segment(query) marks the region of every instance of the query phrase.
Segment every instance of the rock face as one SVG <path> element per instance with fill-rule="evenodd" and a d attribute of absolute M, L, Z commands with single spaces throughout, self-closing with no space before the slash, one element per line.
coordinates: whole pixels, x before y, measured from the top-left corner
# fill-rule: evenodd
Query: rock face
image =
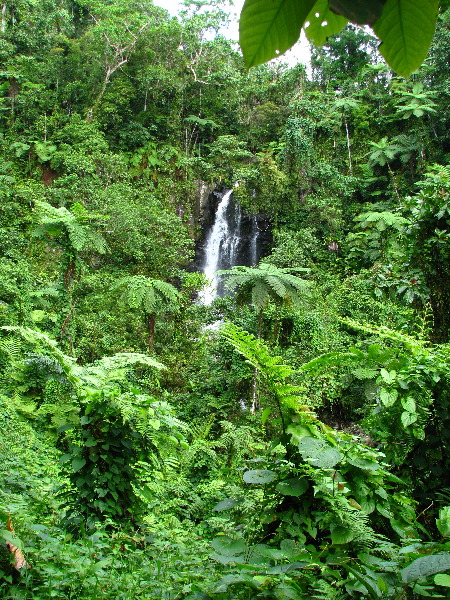
<path fill-rule="evenodd" d="M 199 225 L 203 227 L 208 214 L 210 211 L 210 195 L 214 192 L 215 186 L 214 184 L 209 184 L 200 180 L 196 181 L 197 185 L 193 215 L 193 221 L 192 226 L 195 227 Z"/>
<path fill-rule="evenodd" d="M 203 233 L 197 247 L 195 262 L 192 269 L 203 272 L 209 277 L 212 277 L 211 269 L 215 270 L 228 269 L 236 265 L 252 266 L 258 263 L 261 257 L 267 253 L 267 249 L 272 240 L 269 222 L 261 215 L 253 215 L 245 213 L 233 199 L 231 190 L 214 190 L 208 197 L 208 201 L 204 202 L 199 222 L 203 229 Z M 216 293 L 221 296 L 224 292 L 219 288 Z"/>

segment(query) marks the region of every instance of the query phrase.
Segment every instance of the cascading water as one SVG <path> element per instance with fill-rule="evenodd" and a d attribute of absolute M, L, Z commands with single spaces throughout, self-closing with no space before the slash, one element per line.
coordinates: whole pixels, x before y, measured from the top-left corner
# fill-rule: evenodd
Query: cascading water
<path fill-rule="evenodd" d="M 207 237 L 205 247 L 205 259 L 202 271 L 211 283 L 203 291 L 200 298 L 203 304 L 209 305 L 218 296 L 218 281 L 216 272 L 222 268 L 228 268 L 233 265 L 240 236 L 241 216 L 239 207 L 239 214 L 233 216 L 237 217 L 237 227 L 231 228 L 228 217 L 232 193 L 232 190 L 227 190 L 217 206 L 214 223 Z M 223 265 L 226 262 L 230 264 L 227 266 Z"/>
<path fill-rule="evenodd" d="M 208 306 L 217 297 L 224 296 L 224 289 L 217 277 L 217 271 L 230 268 L 236 265 L 242 265 L 249 266 L 257 264 L 260 254 L 259 241 L 260 233 L 257 217 L 244 215 L 239 204 L 233 201 L 232 190 L 227 190 L 220 200 L 215 213 L 215 217 L 210 231 L 207 233 L 201 270 L 211 283 L 200 295 L 200 301 Z"/>

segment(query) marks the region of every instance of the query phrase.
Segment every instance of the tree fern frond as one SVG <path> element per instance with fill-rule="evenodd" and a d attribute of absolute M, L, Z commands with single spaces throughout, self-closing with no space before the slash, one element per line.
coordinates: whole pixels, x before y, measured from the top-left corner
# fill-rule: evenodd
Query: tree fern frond
<path fill-rule="evenodd" d="M 257 311 L 259 312 L 265 308 L 268 304 L 269 298 L 266 285 L 261 281 L 257 281 L 253 286 L 251 292 L 251 300 Z"/>
<path fill-rule="evenodd" d="M 374 334 L 382 338 L 389 339 L 394 341 L 403 343 L 412 353 L 414 355 L 421 351 L 426 351 L 427 342 L 390 329 L 384 326 L 377 326 L 369 324 L 363 324 L 346 317 L 336 317 L 338 321 L 358 331 L 366 333 Z"/>
<path fill-rule="evenodd" d="M 150 283 L 140 288 L 135 288 L 136 296 L 136 301 L 132 308 L 140 307 L 141 303 L 146 313 L 152 313 L 154 310 L 156 305 L 157 299 L 155 292 L 155 289 Z"/>
<path fill-rule="evenodd" d="M 110 382 L 123 379 L 128 368 L 137 363 L 142 364 L 158 369 L 165 369 L 163 365 L 147 355 L 136 353 L 119 353 L 110 357 L 106 357 L 94 364 L 82 367 L 76 364 L 75 359 L 66 355 L 57 348 L 57 343 L 46 335 L 26 327 L 10 326 L 4 326 L 3 330 L 15 332 L 32 344 L 42 347 L 57 361 L 69 382 L 82 394 L 85 386 L 96 389 L 101 390 Z"/>
<path fill-rule="evenodd" d="M 108 250 L 108 246 L 106 241 L 104 237 L 99 233 L 90 229 L 87 233 L 90 244 L 99 254 L 105 254 Z"/>
<path fill-rule="evenodd" d="M 71 243 L 74 249 L 78 251 L 82 251 L 86 247 L 88 239 L 88 235 L 86 233 L 85 228 L 74 221 L 70 222 L 71 221 L 64 223 Z"/>
<path fill-rule="evenodd" d="M 22 354 L 22 345 L 17 337 L 11 337 L 9 338 L 0 340 L 0 351 L 4 353 L 8 358 L 12 362 L 17 362 L 21 360 Z"/>
<path fill-rule="evenodd" d="M 279 298 L 283 299 L 288 295 L 288 291 L 282 280 L 278 277 L 272 275 L 272 276 L 268 274 L 265 278 L 266 283 L 272 290 L 274 294 L 275 298 Z"/>
<path fill-rule="evenodd" d="M 119 299 L 122 304 L 126 304 L 132 308 L 138 308 L 142 307 L 145 312 L 152 313 L 161 305 L 168 309 L 175 307 L 180 297 L 178 290 L 170 283 L 140 275 L 135 275 L 122 278 L 112 286 L 112 292 L 125 289 Z"/>
<path fill-rule="evenodd" d="M 14 332 L 18 334 L 24 339 L 34 345 L 44 347 L 57 361 L 59 363 L 67 378 L 75 387 L 78 387 L 81 381 L 79 377 L 81 367 L 78 366 L 73 358 L 66 355 L 58 349 L 57 342 L 43 333 L 27 327 L 11 326 L 5 326 L 1 329 L 8 331 Z"/>
<path fill-rule="evenodd" d="M 297 371 L 300 373 L 307 373 L 320 372 L 325 370 L 328 368 L 334 368 L 340 366 L 353 366 L 364 360 L 365 356 L 363 352 L 352 348 L 349 352 L 333 352 L 324 354 L 300 366 Z"/>

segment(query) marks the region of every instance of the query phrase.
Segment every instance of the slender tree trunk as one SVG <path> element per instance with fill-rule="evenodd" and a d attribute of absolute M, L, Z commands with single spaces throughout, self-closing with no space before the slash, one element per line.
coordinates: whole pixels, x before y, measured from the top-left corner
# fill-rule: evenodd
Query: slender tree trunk
<path fill-rule="evenodd" d="M 155 318 L 155 314 L 152 313 L 147 315 L 147 321 L 148 337 L 147 337 L 149 352 L 153 351 L 154 343 Z"/>
<path fill-rule="evenodd" d="M 73 339 L 69 327 L 73 317 L 75 309 L 75 304 L 73 300 L 73 289 L 76 276 L 76 263 L 75 258 L 69 256 L 63 279 L 64 277 L 64 283 L 69 311 L 61 327 L 60 337 L 61 341 L 67 338 L 69 346 L 69 355 L 73 357 Z"/>
<path fill-rule="evenodd" d="M 251 414 L 254 414 L 259 407 L 258 387 L 257 385 L 258 371 L 255 367 L 252 385 L 252 397 Z M 262 330 L 262 326 L 263 312 L 261 308 L 258 315 L 258 332 L 257 334 L 258 340 L 261 339 Z"/>
<path fill-rule="evenodd" d="M 345 126 L 347 143 L 348 154 L 349 162 L 349 169 L 350 175 L 353 175 L 352 162 L 351 151 L 350 138 L 349 134 L 348 125 L 346 120 L 344 117 L 344 122 Z"/>
<path fill-rule="evenodd" d="M 5 1 L 2 6 L 1 13 L 1 21 L 0 32 L 3 33 L 6 31 L 6 15 L 7 5 Z"/>

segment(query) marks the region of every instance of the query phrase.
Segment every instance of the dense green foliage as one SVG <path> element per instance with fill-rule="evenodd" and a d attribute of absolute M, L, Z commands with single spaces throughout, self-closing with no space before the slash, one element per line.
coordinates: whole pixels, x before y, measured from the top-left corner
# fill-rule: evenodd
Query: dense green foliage
<path fill-rule="evenodd" d="M 395 76 L 375 53 L 376 41 L 367 31 L 350 25 L 311 53 L 311 70 L 278 62 L 246 71 L 243 58 L 220 32 L 228 16 L 222 4 L 189 2 L 178 19 L 149 2 L 86 0 L 5 0 L 0 9 L 0 596 L 8 600 L 176 599 L 197 600 L 360 599 L 414 600 L 419 597 L 450 597 L 450 319 L 450 280 L 449 11 L 442 7 L 428 58 L 409 81 Z M 258 213 L 272 231 L 273 241 L 259 265 L 235 267 L 222 273 L 231 293 L 206 307 L 196 302 L 206 278 L 191 267 L 202 232 L 200 190 L 230 187 L 246 211 Z M 329 25 L 310 24 L 309 38 L 321 44 L 347 21 L 320 2 L 319 18 Z M 344 11 L 354 2 L 333 2 Z"/>

